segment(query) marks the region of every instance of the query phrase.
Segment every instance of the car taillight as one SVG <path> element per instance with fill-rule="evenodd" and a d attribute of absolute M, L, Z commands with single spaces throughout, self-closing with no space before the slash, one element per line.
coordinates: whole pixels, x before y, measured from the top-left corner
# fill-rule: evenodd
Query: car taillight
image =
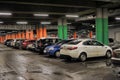
<path fill-rule="evenodd" d="M 70 47 L 66 49 L 70 50 L 73 50 L 79 48 L 77 47 Z"/>
<path fill-rule="evenodd" d="M 28 43 L 23 42 L 23 45 L 26 45 Z"/>

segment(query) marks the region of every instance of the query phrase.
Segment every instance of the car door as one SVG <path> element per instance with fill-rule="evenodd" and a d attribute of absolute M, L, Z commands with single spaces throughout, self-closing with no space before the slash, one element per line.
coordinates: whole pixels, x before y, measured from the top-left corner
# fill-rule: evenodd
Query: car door
<path fill-rule="evenodd" d="M 95 40 L 91 41 L 93 42 L 93 44 L 96 48 L 97 57 L 98 56 L 104 56 L 106 51 L 105 46 L 101 43 L 97 41 L 93 41 Z"/>
<path fill-rule="evenodd" d="M 94 46 L 92 40 L 87 40 L 89 41 L 86 41 L 83 43 L 84 47 L 83 48 L 84 52 L 86 52 L 88 57 L 92 57 L 97 56 L 96 50 L 96 46 Z"/>

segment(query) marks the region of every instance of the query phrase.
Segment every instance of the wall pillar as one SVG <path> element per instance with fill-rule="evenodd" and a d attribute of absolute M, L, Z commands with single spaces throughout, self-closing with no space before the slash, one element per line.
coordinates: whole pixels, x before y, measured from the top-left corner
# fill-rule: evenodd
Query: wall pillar
<path fill-rule="evenodd" d="M 108 15 L 107 11 L 109 11 L 105 8 L 97 8 L 97 12 L 96 15 L 97 13 L 96 18 L 96 39 L 101 42 L 107 45 L 108 45 Z"/>
<path fill-rule="evenodd" d="M 68 39 L 68 32 L 67 34 L 68 30 L 67 25 L 67 20 L 65 18 L 63 21 L 63 39 Z"/>
<path fill-rule="evenodd" d="M 103 40 L 104 44 L 108 45 L 108 9 L 104 8 L 103 11 Z"/>
<path fill-rule="evenodd" d="M 43 37 L 47 38 L 45 37 L 47 37 L 47 30 L 45 25 L 43 25 Z"/>
<path fill-rule="evenodd" d="M 58 35 L 59 39 L 63 39 L 63 28 L 62 23 L 62 19 L 59 19 L 58 22 Z"/>

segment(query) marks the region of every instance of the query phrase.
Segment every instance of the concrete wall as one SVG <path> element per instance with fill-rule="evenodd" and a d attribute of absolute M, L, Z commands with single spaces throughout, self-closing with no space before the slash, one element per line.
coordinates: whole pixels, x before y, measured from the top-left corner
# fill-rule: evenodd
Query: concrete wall
<path fill-rule="evenodd" d="M 109 31 L 109 38 L 112 38 L 116 40 L 116 41 L 120 41 L 120 28 L 110 28 Z"/>

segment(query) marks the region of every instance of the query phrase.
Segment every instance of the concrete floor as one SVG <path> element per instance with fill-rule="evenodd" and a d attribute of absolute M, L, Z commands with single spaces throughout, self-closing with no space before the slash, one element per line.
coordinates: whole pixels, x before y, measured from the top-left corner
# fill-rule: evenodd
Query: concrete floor
<path fill-rule="evenodd" d="M 104 58 L 95 58 L 89 59 L 85 62 L 81 62 L 74 60 L 70 61 L 66 61 L 62 59 L 51 58 L 44 55 L 38 55 L 37 53 L 23 50 L 20 50 L 9 48 L 5 46 L 0 44 L 0 80 L 120 80 L 118 77 L 116 77 L 112 71 L 112 70 L 111 66 L 106 66 L 106 62 L 109 61 Z"/>

